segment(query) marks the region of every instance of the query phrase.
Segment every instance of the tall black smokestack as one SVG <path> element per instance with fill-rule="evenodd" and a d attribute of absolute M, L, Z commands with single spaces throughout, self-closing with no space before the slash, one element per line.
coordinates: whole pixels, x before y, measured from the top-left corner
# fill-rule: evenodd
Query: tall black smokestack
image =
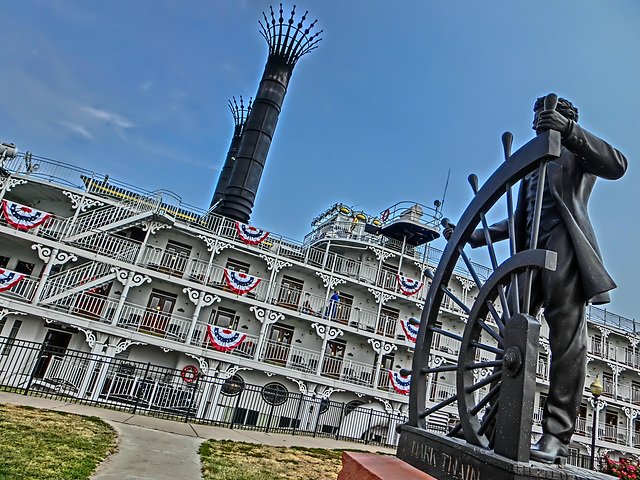
<path fill-rule="evenodd" d="M 243 128 L 251 108 L 251 99 L 245 108 L 242 96 L 240 96 L 240 104 L 239 107 L 234 96 L 229 102 L 229 107 L 233 116 L 235 125 L 234 132 L 230 147 L 215 190 L 210 206 L 211 209 L 216 203 L 222 199 L 225 190 L 228 185 L 229 181 L 235 161 L 242 134 Z"/>
<path fill-rule="evenodd" d="M 294 6 L 289 20 L 284 21 L 282 5 L 281 3 L 277 21 L 271 7 L 271 20 L 263 13 L 265 23 L 259 22 L 262 34 L 269 46 L 269 54 L 261 82 L 250 113 L 245 125 L 230 179 L 221 202 L 214 211 L 228 217 L 246 223 L 250 217 L 264 166 L 293 69 L 298 59 L 308 52 L 316 48 L 321 31 L 312 35 L 308 34 L 317 21 L 312 22 L 306 29 L 302 28 L 308 12 L 303 15 L 299 23 L 295 24 L 294 20 L 295 10 Z"/>

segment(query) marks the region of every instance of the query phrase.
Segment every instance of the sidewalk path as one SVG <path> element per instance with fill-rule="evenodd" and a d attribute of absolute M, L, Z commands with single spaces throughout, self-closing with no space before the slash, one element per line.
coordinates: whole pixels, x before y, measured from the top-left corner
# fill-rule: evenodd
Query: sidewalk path
<path fill-rule="evenodd" d="M 312 448 L 348 449 L 395 454 L 395 449 L 367 445 L 325 438 L 244 430 L 180 422 L 141 415 L 133 415 L 127 412 L 117 411 L 65 401 L 5 392 L 0 391 L 0 403 L 23 405 L 101 418 L 113 426 L 119 434 L 117 453 L 109 457 L 95 472 L 91 479 L 100 480 L 120 479 L 124 480 L 171 479 L 201 479 L 201 470 L 198 449 L 203 441 L 209 439 L 239 441 L 277 446 L 300 446 Z"/>

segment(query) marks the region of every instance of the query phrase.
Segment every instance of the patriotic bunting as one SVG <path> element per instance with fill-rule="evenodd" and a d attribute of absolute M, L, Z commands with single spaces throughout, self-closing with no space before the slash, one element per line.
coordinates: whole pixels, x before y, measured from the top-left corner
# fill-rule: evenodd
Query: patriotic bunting
<path fill-rule="evenodd" d="M 25 277 L 25 275 L 17 272 L 0 268 L 0 292 L 10 289 L 12 287 Z"/>
<path fill-rule="evenodd" d="M 417 325 L 413 325 L 409 323 L 409 320 L 401 320 L 401 324 L 407 338 L 414 342 L 416 342 L 419 327 Z"/>
<path fill-rule="evenodd" d="M 408 394 L 410 390 L 411 374 L 407 377 L 401 376 L 399 372 L 395 372 L 389 371 L 390 380 L 392 385 L 397 392 L 401 394 Z"/>
<path fill-rule="evenodd" d="M 405 277 L 398 274 L 396 275 L 398 283 L 403 294 L 408 296 L 416 294 L 423 286 L 423 282 L 413 280 Z"/>
<path fill-rule="evenodd" d="M 239 332 L 211 325 L 207 325 L 207 331 L 208 337 L 214 348 L 220 351 L 225 352 L 230 351 L 234 349 L 243 342 L 247 335 Z"/>
<path fill-rule="evenodd" d="M 241 295 L 254 289 L 262 279 L 260 278 L 248 275 L 244 273 L 236 272 L 226 269 L 224 269 L 225 278 L 229 287 L 236 293 Z"/>
<path fill-rule="evenodd" d="M 270 232 L 247 225 L 236 221 L 236 228 L 239 235 L 242 241 L 247 244 L 251 245 L 255 245 L 260 243 L 267 238 Z"/>
<path fill-rule="evenodd" d="M 27 230 L 35 227 L 41 224 L 51 217 L 51 214 L 37 210 L 27 206 L 12 202 L 2 199 L 2 207 L 4 215 L 8 223 L 14 227 L 21 230 Z"/>

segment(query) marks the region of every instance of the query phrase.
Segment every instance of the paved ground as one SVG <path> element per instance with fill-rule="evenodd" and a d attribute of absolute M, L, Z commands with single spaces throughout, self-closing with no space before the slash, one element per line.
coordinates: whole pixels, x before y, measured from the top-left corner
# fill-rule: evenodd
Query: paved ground
<path fill-rule="evenodd" d="M 395 454 L 395 449 L 384 448 L 324 438 L 260 432 L 186 423 L 127 413 L 58 400 L 0 392 L 0 403 L 27 405 L 35 407 L 97 417 L 101 418 L 113 426 L 119 435 L 117 452 L 106 460 L 93 475 L 91 479 L 100 480 L 120 479 L 125 480 L 139 480 L 156 479 L 160 480 L 193 479 L 201 479 L 200 461 L 198 453 L 199 445 L 206 439 L 230 440 L 278 446 L 302 446 L 315 448 L 354 449 Z"/>

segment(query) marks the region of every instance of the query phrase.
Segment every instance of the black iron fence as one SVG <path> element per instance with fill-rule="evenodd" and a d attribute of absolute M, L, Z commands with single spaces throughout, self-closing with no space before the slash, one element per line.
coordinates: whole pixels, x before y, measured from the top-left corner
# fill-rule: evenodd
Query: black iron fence
<path fill-rule="evenodd" d="M 12 392 L 67 400 L 171 419 L 270 432 L 322 436 L 392 447 L 397 445 L 396 427 L 407 420 L 406 416 L 390 414 L 355 402 L 345 403 L 289 391 L 280 383 L 274 382 L 261 386 L 246 384 L 240 376 L 235 375 L 225 380 L 201 374 L 189 368 L 182 370 L 57 347 L 47 344 L 0 337 L 0 388 Z M 568 461 L 571 465 L 590 468 L 590 457 L 571 450 Z M 429 424 L 429 430 L 446 434 L 447 424 Z"/>
<path fill-rule="evenodd" d="M 289 391 L 280 383 L 274 382 L 261 386 L 246 384 L 240 376 L 235 375 L 226 380 L 198 373 L 195 369 L 178 370 L 161 366 L 83 352 L 35 342 L 0 337 L 0 387 L 7 391 L 53 398 L 58 398 L 170 419 L 273 432 L 322 436 L 386 446 L 395 446 L 397 442 L 396 427 L 406 421 L 406 417 L 392 414 L 354 402 L 345 403 Z M 444 427 L 434 425 L 434 430 L 444 431 Z"/>

